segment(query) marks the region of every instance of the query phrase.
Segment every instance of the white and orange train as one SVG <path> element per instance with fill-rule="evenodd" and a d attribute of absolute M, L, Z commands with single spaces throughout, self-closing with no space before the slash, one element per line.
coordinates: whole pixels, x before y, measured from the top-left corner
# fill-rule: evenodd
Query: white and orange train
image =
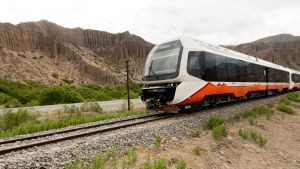
<path fill-rule="evenodd" d="M 263 96 L 286 92 L 300 89 L 300 72 L 254 57 L 240 53 L 218 46 L 213 45 L 188 37 L 183 37 L 178 39 L 162 43 L 157 45 L 152 49 L 147 58 L 143 75 L 143 85 L 141 100 L 146 103 L 148 109 L 159 111 L 172 112 L 177 112 L 186 108 L 204 106 L 237 100 Z"/>

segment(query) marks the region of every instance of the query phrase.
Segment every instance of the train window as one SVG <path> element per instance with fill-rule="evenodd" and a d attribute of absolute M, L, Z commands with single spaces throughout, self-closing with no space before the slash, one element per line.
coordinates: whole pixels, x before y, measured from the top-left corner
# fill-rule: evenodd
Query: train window
<path fill-rule="evenodd" d="M 247 74 L 245 64 L 246 64 L 245 61 L 239 60 L 238 60 L 237 75 L 237 81 L 242 82 L 246 82 L 247 80 Z"/>
<path fill-rule="evenodd" d="M 246 74 L 246 81 L 249 82 L 254 82 L 254 74 L 253 65 L 255 64 L 251 63 L 245 62 Z"/>
<path fill-rule="evenodd" d="M 268 78 L 269 82 L 289 82 L 289 73 L 285 71 L 271 68 L 268 68 Z"/>
<path fill-rule="evenodd" d="M 219 81 L 223 81 L 223 82 L 227 81 L 226 74 L 226 57 L 218 55 L 216 55 L 216 79 L 214 80 Z"/>
<path fill-rule="evenodd" d="M 230 58 L 226 58 L 226 71 L 227 81 L 234 82 L 238 81 L 237 80 L 237 64 L 238 60 Z"/>
<path fill-rule="evenodd" d="M 265 75 L 266 68 L 263 66 L 254 64 L 253 66 L 254 78 L 255 82 L 266 82 L 266 73 Z"/>
<path fill-rule="evenodd" d="M 216 81 L 216 55 L 209 53 L 205 53 L 205 67 L 203 75 L 203 79 L 207 81 Z"/>
<path fill-rule="evenodd" d="M 189 52 L 188 59 L 188 63 L 187 70 L 190 75 L 200 78 L 202 78 L 203 71 L 204 67 L 204 52 Z"/>
<path fill-rule="evenodd" d="M 293 81 L 297 83 L 300 83 L 300 75 L 298 74 L 293 74 L 294 78 L 294 80 Z"/>
<path fill-rule="evenodd" d="M 300 83 L 300 75 L 298 74 L 293 73 L 292 76 L 292 81 L 296 83 Z"/>

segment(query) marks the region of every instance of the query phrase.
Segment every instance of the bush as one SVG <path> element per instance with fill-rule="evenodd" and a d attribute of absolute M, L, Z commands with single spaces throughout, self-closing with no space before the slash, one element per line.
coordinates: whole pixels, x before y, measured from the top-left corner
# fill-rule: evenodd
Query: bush
<path fill-rule="evenodd" d="M 215 116 L 211 116 L 205 126 L 206 126 L 206 128 L 211 130 L 212 129 L 215 127 L 216 127 L 220 125 L 224 124 L 224 118 L 222 116 L 218 115 L 213 115 Z"/>
<path fill-rule="evenodd" d="M 36 120 L 36 116 L 29 114 L 27 110 L 23 109 L 21 109 L 16 112 L 7 112 L 3 115 L 2 120 L 3 126 L 2 130 L 9 130 L 22 124 L 25 123 L 29 122 L 34 121 Z"/>
<path fill-rule="evenodd" d="M 254 118 L 254 119 L 259 115 L 271 113 L 273 113 L 273 110 L 271 109 L 267 106 L 257 106 L 255 107 L 254 107 L 251 109 L 246 110 L 243 114 L 243 117 L 246 118 Z"/>
<path fill-rule="evenodd" d="M 295 102 L 300 102 L 300 99 L 298 93 L 294 92 L 290 93 L 288 93 L 287 98 L 292 101 Z"/>
<path fill-rule="evenodd" d="M 290 105 L 291 101 L 287 98 L 284 97 L 280 99 L 279 102 L 287 105 Z"/>
<path fill-rule="evenodd" d="M 244 139 L 249 139 L 253 140 L 260 145 L 260 147 L 264 146 L 267 142 L 267 138 L 261 134 L 255 131 L 246 129 L 239 129 L 239 136 L 243 138 Z"/>
<path fill-rule="evenodd" d="M 195 146 L 197 147 L 193 148 L 193 154 L 197 156 L 200 156 L 202 151 L 202 150 L 199 146 Z"/>
<path fill-rule="evenodd" d="M 220 125 L 216 127 L 215 126 L 212 131 L 213 137 L 216 139 L 220 139 L 223 135 L 223 137 L 227 137 L 228 131 L 228 130 L 223 124 L 221 125 Z"/>
<path fill-rule="evenodd" d="M 0 92 L 0 105 L 2 105 L 8 102 L 11 98 L 11 97 L 5 94 Z"/>
<path fill-rule="evenodd" d="M 54 86 L 45 89 L 41 92 L 40 103 L 42 105 L 49 105 L 63 103 L 77 103 L 82 101 L 83 99 L 81 95 L 72 88 L 68 87 L 60 86 Z"/>
<path fill-rule="evenodd" d="M 4 105 L 5 108 L 9 108 L 20 107 L 21 106 L 21 102 L 20 104 L 19 100 L 15 99 L 11 99 L 7 101 Z"/>
<path fill-rule="evenodd" d="M 192 137 L 197 138 L 199 138 L 201 133 L 202 132 L 198 129 L 197 128 L 194 132 L 193 130 Z"/>
<path fill-rule="evenodd" d="M 284 112 L 288 114 L 289 114 L 293 115 L 297 113 L 289 106 L 285 105 L 279 105 L 278 107 L 277 105 L 277 110 Z"/>
<path fill-rule="evenodd" d="M 95 100 L 100 101 L 112 100 L 113 98 L 109 95 L 106 93 L 102 92 L 98 92 L 95 97 Z"/>

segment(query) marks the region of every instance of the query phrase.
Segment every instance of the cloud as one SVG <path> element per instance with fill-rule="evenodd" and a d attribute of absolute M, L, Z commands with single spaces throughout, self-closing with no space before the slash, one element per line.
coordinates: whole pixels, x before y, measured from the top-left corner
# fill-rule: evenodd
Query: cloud
<path fill-rule="evenodd" d="M 282 33 L 288 33 L 300 35 L 300 1 L 296 0 L 242 0 L 212 0 L 208 1 L 190 0 L 165 0 L 161 1 L 157 0 L 127 0 L 129 1 L 117 0 L 104 1 L 96 0 L 47 0 L 43 1 L 29 0 L 25 1 L 17 0 L 11 0 L 1 3 L 0 21 L 16 23 L 23 21 L 27 21 L 45 19 L 67 27 L 78 27 L 102 30 L 115 33 L 129 30 L 130 32 L 138 35 L 151 42 L 155 43 L 183 35 L 190 35 L 198 38 L 202 40 L 217 44 L 237 44 L 252 41 L 262 37 Z"/>

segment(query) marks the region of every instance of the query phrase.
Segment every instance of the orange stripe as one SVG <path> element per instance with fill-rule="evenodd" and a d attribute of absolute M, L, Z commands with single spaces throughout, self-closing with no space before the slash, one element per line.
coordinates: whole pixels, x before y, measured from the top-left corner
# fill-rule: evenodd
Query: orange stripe
<path fill-rule="evenodd" d="M 183 105 L 191 103 L 193 103 L 201 101 L 204 97 L 208 95 L 225 94 L 231 94 L 235 97 L 241 97 L 245 96 L 248 92 L 255 91 L 269 90 L 273 90 L 275 89 L 279 91 L 281 91 L 285 88 L 287 88 L 290 86 L 288 85 L 269 85 L 267 86 L 263 85 L 243 86 L 227 86 L 224 82 L 223 84 L 219 84 L 216 86 L 213 84 L 209 82 L 202 88 L 185 100 L 177 104 L 179 105 Z"/>

